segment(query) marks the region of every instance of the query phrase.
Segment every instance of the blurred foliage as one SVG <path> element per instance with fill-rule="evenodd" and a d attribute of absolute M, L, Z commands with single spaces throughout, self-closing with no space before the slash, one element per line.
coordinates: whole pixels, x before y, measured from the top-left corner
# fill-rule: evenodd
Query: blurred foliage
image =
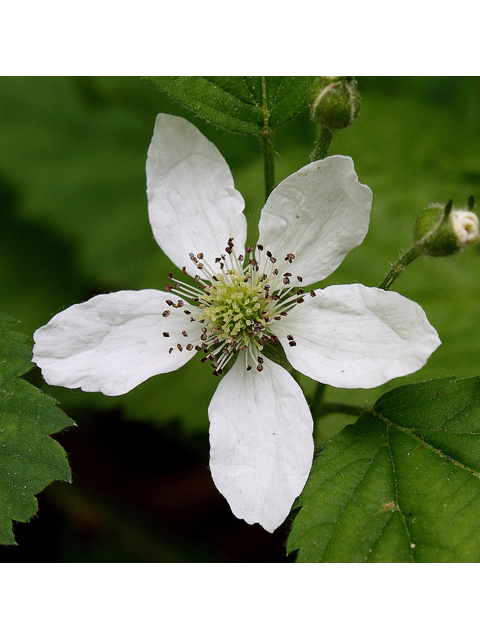
<path fill-rule="evenodd" d="M 145 189 L 145 158 L 158 111 L 188 117 L 218 147 L 231 166 L 237 188 L 245 198 L 250 242 L 256 241 L 256 227 L 263 202 L 263 164 L 257 139 L 251 135 L 230 134 L 201 120 L 146 81 L 137 78 L 71 77 L 4 77 L 0 79 L 0 201 L 2 229 L 0 236 L 0 292 L 3 310 L 21 320 L 21 330 L 29 335 L 62 309 L 100 293 L 123 289 L 164 288 L 171 266 L 154 241 L 148 222 Z M 370 230 L 363 245 L 353 251 L 324 285 L 355 282 L 377 286 L 400 250 L 411 246 L 413 221 L 428 202 L 453 200 L 458 207 L 472 194 L 480 199 L 480 79 L 472 77 L 357 78 L 362 96 L 360 115 L 352 126 L 335 134 L 329 153 L 352 155 L 361 182 L 368 184 L 374 193 Z M 396 282 L 393 289 L 421 304 L 444 342 L 422 371 L 402 379 L 402 383 L 451 375 L 478 376 L 480 356 L 479 251 L 475 247 L 451 259 L 419 259 Z M 103 412 L 119 411 L 125 419 L 142 422 L 169 434 L 173 431 L 182 448 L 198 436 L 207 441 L 207 406 L 217 382 L 197 359 L 177 372 L 152 379 L 119 399 L 46 386 L 37 372 L 29 378 L 60 401 L 60 406 L 79 423 Z M 306 111 L 276 131 L 278 181 L 304 165 L 314 143 L 316 130 Z M 401 384 L 395 380 L 380 389 L 353 391 L 328 389 L 327 400 L 372 404 L 383 392 Z M 348 423 L 343 416 L 329 417 L 316 427 L 318 443 Z M 308 395 L 313 389 L 312 382 L 298 375 Z"/>

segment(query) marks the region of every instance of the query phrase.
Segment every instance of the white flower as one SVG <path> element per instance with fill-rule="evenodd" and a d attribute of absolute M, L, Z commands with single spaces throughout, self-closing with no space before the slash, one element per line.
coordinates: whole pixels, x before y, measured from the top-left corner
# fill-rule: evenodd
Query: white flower
<path fill-rule="evenodd" d="M 97 297 L 62 311 L 35 333 L 34 362 L 41 368 L 47 383 L 113 395 L 122 395 L 152 376 L 178 369 L 200 350 L 218 374 L 235 354 L 237 359 L 222 378 L 209 406 L 211 455 L 210 466 L 215 484 L 227 499 L 235 515 L 272 531 L 283 522 L 305 483 L 311 467 L 313 453 L 312 418 L 301 389 L 286 370 L 261 354 L 267 340 L 281 343 L 293 368 L 317 380 L 332 386 L 369 388 L 420 369 L 440 342 L 421 308 L 398 294 L 356 284 L 306 292 L 302 290 L 332 274 L 349 251 L 361 243 L 367 231 L 372 195 L 369 188 L 359 183 L 350 157 L 334 156 L 314 162 L 288 177 L 271 194 L 261 213 L 258 246 L 245 248 L 246 222 L 243 199 L 234 186 L 230 170 L 218 150 L 193 125 L 180 117 L 158 115 L 147 161 L 149 216 L 155 239 L 174 264 L 196 279 L 191 285 L 175 279 L 167 294 L 156 290 L 122 291 Z"/>
<path fill-rule="evenodd" d="M 460 248 L 465 248 L 475 244 L 480 240 L 479 231 L 479 221 L 477 215 L 470 211 L 460 210 L 453 210 L 450 215 L 452 223 L 453 229 L 457 237 Z"/>

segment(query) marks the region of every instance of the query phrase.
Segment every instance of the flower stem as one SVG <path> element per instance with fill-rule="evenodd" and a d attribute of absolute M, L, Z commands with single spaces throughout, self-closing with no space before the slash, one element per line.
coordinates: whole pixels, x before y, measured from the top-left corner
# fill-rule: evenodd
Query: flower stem
<path fill-rule="evenodd" d="M 388 290 L 400 274 L 404 272 L 409 264 L 423 254 L 421 252 L 415 245 L 408 250 L 402 253 L 399 259 L 392 266 L 389 272 L 379 286 L 380 289 Z"/>
<path fill-rule="evenodd" d="M 318 383 L 312 399 L 310 408 L 314 419 L 333 413 L 341 413 L 351 415 L 360 415 L 364 410 L 364 408 L 344 403 L 328 402 L 324 402 L 323 399 L 324 394 L 327 388 L 326 384 Z"/>
<path fill-rule="evenodd" d="M 267 127 L 260 135 L 264 165 L 265 201 L 268 197 L 275 186 L 274 145 L 274 131 Z"/>
<path fill-rule="evenodd" d="M 320 405 L 314 415 L 314 418 L 318 418 L 332 413 L 340 413 L 348 415 L 358 416 L 362 414 L 366 409 L 362 407 L 345 403 L 326 402 Z"/>
<path fill-rule="evenodd" d="M 319 129 L 319 133 L 315 147 L 308 157 L 308 163 L 325 158 L 327 154 L 329 146 L 331 142 L 333 136 L 333 132 L 324 126 L 320 125 Z"/>
<path fill-rule="evenodd" d="M 266 77 L 261 77 L 262 83 L 262 107 L 264 122 L 263 129 L 260 135 L 261 145 L 264 163 L 265 202 L 267 200 L 275 185 L 275 160 L 274 137 L 274 132 L 269 126 L 270 111 L 268 103 L 267 88 Z"/>

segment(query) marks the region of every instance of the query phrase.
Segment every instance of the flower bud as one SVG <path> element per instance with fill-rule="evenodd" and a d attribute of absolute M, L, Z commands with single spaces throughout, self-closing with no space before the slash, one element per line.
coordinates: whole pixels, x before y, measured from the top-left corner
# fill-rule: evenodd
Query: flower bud
<path fill-rule="evenodd" d="M 414 243 L 423 254 L 438 257 L 452 255 L 479 241 L 479 221 L 476 215 L 472 212 L 474 198 L 470 198 L 468 210 L 458 210 L 452 208 L 452 200 L 446 205 L 435 203 L 428 206 L 418 217 L 414 227 Z"/>
<path fill-rule="evenodd" d="M 325 76 L 319 78 L 313 85 L 311 92 L 311 113 L 313 120 L 324 126 L 331 131 L 347 127 L 353 123 L 358 114 L 360 106 L 360 94 L 358 90 L 356 80 L 351 77 Z"/>

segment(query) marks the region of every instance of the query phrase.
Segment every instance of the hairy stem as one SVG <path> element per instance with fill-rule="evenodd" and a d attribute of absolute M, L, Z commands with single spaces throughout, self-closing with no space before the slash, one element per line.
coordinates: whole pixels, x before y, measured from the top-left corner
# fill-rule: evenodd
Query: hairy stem
<path fill-rule="evenodd" d="M 308 163 L 325 158 L 327 154 L 329 146 L 331 142 L 333 136 L 333 132 L 320 124 L 319 133 L 315 147 L 308 157 Z"/>
<path fill-rule="evenodd" d="M 264 163 L 265 202 L 275 186 L 275 176 L 274 153 L 274 131 L 268 128 L 260 133 L 262 151 Z"/>
<path fill-rule="evenodd" d="M 274 136 L 274 132 L 269 125 L 270 112 L 268 104 L 266 78 L 262 76 L 262 105 L 264 121 L 263 129 L 260 135 L 261 145 L 264 163 L 265 202 L 275 186 L 275 159 Z"/>
<path fill-rule="evenodd" d="M 409 264 L 419 257 L 423 253 L 416 247 L 414 246 L 407 251 L 401 254 L 400 258 L 392 266 L 389 272 L 379 286 L 380 289 L 388 290 L 400 274 L 404 272 Z"/>

